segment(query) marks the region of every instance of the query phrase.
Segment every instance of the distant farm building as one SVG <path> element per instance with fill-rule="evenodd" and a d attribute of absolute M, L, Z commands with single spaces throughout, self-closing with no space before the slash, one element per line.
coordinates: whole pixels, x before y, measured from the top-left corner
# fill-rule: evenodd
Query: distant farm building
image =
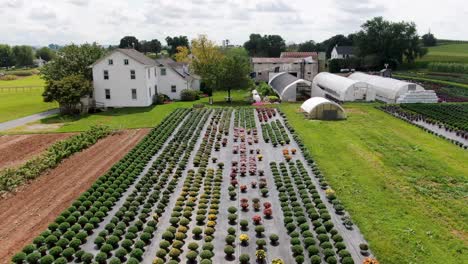
<path fill-rule="evenodd" d="M 345 59 L 350 58 L 355 56 L 354 53 L 354 47 L 350 46 L 335 46 L 332 51 L 331 54 L 331 58 L 329 59 Z"/>
<path fill-rule="evenodd" d="M 338 104 L 325 98 L 321 97 L 312 97 L 304 102 L 301 106 L 301 109 L 309 119 L 328 120 L 339 120 L 346 119 L 346 114 L 343 108 Z"/>
<path fill-rule="evenodd" d="M 269 84 L 278 95 L 282 101 L 298 101 L 305 100 L 311 97 L 311 83 L 310 81 L 298 78 L 295 76 L 286 72 L 282 72 L 278 73 L 271 73 L 270 76 Z"/>
<path fill-rule="evenodd" d="M 364 82 L 353 80 L 339 75 L 323 72 L 317 75 L 314 79 L 312 85 L 312 96 L 318 96 L 328 98 L 334 101 L 344 102 L 349 101 L 375 101 L 375 91 L 372 86 Z"/>
<path fill-rule="evenodd" d="M 426 90 L 421 86 L 417 84 L 403 81 L 391 78 L 387 78 L 379 76 L 356 72 L 347 77 L 353 80 L 368 83 L 375 91 L 377 100 L 389 103 L 414 103 L 418 102 L 423 103 L 435 103 L 439 101 L 434 91 Z"/>
<path fill-rule="evenodd" d="M 315 56 L 301 57 L 291 57 L 269 58 L 265 58 L 255 57 L 251 59 L 252 66 L 253 70 L 252 77 L 257 81 L 263 81 L 268 82 L 270 73 L 275 73 L 286 72 L 298 78 L 307 80 L 312 81 L 315 76 L 318 72 L 318 61 L 313 57 L 318 55 L 314 52 Z M 285 54 L 285 56 L 293 56 L 291 55 L 299 56 L 302 54 Z"/>

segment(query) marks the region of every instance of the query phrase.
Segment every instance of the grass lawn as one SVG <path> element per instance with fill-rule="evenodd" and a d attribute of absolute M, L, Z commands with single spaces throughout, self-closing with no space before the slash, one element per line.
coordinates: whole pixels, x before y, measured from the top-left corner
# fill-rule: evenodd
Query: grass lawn
<path fill-rule="evenodd" d="M 106 124 L 118 129 L 129 128 L 153 127 L 158 124 L 161 120 L 177 108 L 186 107 L 191 107 L 195 104 L 204 104 L 209 107 L 209 98 L 203 98 L 194 102 L 174 102 L 169 104 L 138 108 L 130 108 L 112 109 L 101 113 L 84 115 L 79 117 L 62 116 L 56 115 L 42 120 L 38 123 L 47 124 L 62 124 L 62 126 L 46 132 L 71 132 L 87 130 L 91 125 L 98 124 Z M 226 103 L 224 98 L 227 97 L 227 92 L 223 91 L 215 92 L 213 96 L 214 103 L 212 106 L 226 106 L 230 105 L 235 106 L 247 105 L 244 99 L 248 92 L 243 90 L 236 90 L 231 92 L 234 101 L 230 104 Z M 32 132 L 25 130 L 25 127 L 21 127 L 8 131 L 13 133 Z"/>
<path fill-rule="evenodd" d="M 429 47 L 427 55 L 420 59 L 420 61 L 439 62 L 457 62 L 468 63 L 468 44 L 447 44 L 445 45 L 441 45 L 433 47 Z"/>
<path fill-rule="evenodd" d="M 307 121 L 297 110 L 300 104 L 284 104 L 280 107 L 287 115 L 290 121 L 302 138 L 332 187 L 337 191 L 337 195 L 342 201 L 368 241 L 374 253 L 382 263 L 468 263 L 468 209 L 467 205 L 468 185 L 468 152 L 442 139 L 433 136 L 415 127 L 374 108 L 375 104 L 350 104 L 344 105 L 350 117 L 345 121 Z"/>
<path fill-rule="evenodd" d="M 42 80 L 37 76 L 32 76 L 10 81 L 4 81 L 0 80 L 0 122 L 3 122 L 19 118 L 51 109 L 56 108 L 58 104 L 52 103 L 44 103 L 41 95 L 44 88 L 34 88 L 31 90 L 17 90 L 19 91 L 3 89 L 5 87 L 28 86 L 43 86 L 44 84 Z"/>

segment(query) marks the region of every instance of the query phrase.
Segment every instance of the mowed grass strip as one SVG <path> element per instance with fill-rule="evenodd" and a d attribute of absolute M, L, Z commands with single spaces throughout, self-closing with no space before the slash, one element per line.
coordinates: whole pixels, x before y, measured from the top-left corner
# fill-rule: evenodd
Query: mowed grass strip
<path fill-rule="evenodd" d="M 298 112 L 299 104 L 285 104 L 280 107 L 287 115 L 291 123 L 302 138 L 332 187 L 337 191 L 337 195 L 342 201 L 354 220 L 370 243 L 370 247 L 382 263 L 468 263 L 467 245 L 468 215 L 467 201 L 468 171 L 468 152 L 444 140 L 424 132 L 420 129 L 404 122 L 374 108 L 374 104 L 346 104 L 345 108 L 349 115 L 348 120 L 335 122 L 305 120 L 302 114 Z"/>
<path fill-rule="evenodd" d="M 0 123 L 30 115 L 52 109 L 59 106 L 55 103 L 47 103 L 43 102 L 42 93 L 44 84 L 43 80 L 39 78 L 36 74 L 35 76 L 26 77 L 11 81 L 6 81 L 0 80 Z M 5 89 L 5 87 L 23 87 L 26 86 L 35 86 L 38 88 L 16 89 Z"/>
<path fill-rule="evenodd" d="M 189 108 L 196 104 L 203 104 L 207 107 L 234 106 L 239 106 L 246 105 L 245 97 L 249 91 L 241 90 L 231 90 L 232 103 L 226 103 L 224 98 L 228 96 L 226 91 L 216 91 L 213 95 L 213 105 L 209 105 L 209 98 L 202 98 L 199 100 L 191 102 L 173 102 L 168 104 L 137 108 L 130 108 L 110 109 L 104 112 L 93 114 L 87 114 L 80 116 L 67 116 L 55 115 L 40 121 L 41 124 L 62 124 L 60 128 L 49 131 L 47 132 L 71 132 L 86 131 L 91 125 L 103 124 L 111 126 L 113 128 L 123 129 L 134 128 L 146 128 L 153 127 L 157 124 L 174 110 L 178 108 Z M 25 132 L 20 128 L 13 131 L 17 133 Z"/>

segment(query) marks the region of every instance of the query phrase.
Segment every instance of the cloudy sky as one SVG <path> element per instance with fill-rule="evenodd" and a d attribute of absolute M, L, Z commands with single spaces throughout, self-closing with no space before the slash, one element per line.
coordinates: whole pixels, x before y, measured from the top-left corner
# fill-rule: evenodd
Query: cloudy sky
<path fill-rule="evenodd" d="M 382 16 L 391 21 L 413 21 L 417 24 L 419 33 L 423 34 L 430 30 L 439 38 L 468 40 L 468 5 L 466 0 L 447 0 L 441 1 L 425 0 L 245 0 L 86 0 L 0 0 L 0 43 L 37 45 L 77 43 L 91 42 L 95 41 L 101 44 L 117 44 L 123 35 L 135 35 L 139 40 L 156 38 L 162 40 L 167 36 L 186 35 L 190 38 L 195 37 L 199 34 L 204 34 L 220 43 L 224 39 L 228 39 L 234 44 L 241 44 L 247 40 L 250 33 L 279 34 L 289 42 L 301 42 L 312 39 L 318 42 L 337 34 L 346 34 L 358 31 L 361 24 L 366 20 L 376 16 Z"/>

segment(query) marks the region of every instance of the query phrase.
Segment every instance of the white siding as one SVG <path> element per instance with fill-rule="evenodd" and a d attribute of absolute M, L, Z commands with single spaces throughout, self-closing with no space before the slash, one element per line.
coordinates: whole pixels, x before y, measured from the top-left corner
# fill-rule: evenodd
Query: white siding
<path fill-rule="evenodd" d="M 156 84 L 156 78 L 153 73 L 155 66 L 145 66 L 122 53 L 117 51 L 115 51 L 103 59 L 93 66 L 94 99 L 98 104 L 101 103 L 108 107 L 142 107 L 151 105 L 152 101 L 149 95 L 148 88 L 152 87 L 152 95 L 154 92 L 154 87 Z M 105 99 L 105 89 L 110 89 L 111 99 Z M 137 89 L 137 100 L 132 99 L 132 89 Z M 104 80 L 104 70 L 109 71 L 109 80 Z M 135 70 L 135 79 L 131 79 L 130 70 Z M 124 65 L 124 59 L 128 59 L 129 63 L 128 65 Z M 109 59 L 113 59 L 113 65 L 109 65 Z M 148 67 L 153 74 L 147 75 Z"/>
<path fill-rule="evenodd" d="M 179 75 L 179 74 L 169 67 L 158 67 L 158 79 L 157 84 L 158 90 L 158 94 L 164 94 L 168 96 L 172 99 L 179 100 L 180 98 L 180 91 L 184 89 L 190 89 L 189 85 L 186 80 Z M 166 75 L 161 75 L 161 69 L 166 68 Z M 176 85 L 176 92 L 171 92 L 171 86 Z"/>

